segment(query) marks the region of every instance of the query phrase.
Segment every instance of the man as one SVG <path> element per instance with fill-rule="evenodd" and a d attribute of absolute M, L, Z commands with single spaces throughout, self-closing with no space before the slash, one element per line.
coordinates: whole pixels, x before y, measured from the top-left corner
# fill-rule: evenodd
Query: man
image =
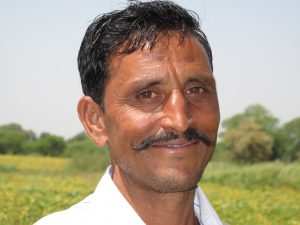
<path fill-rule="evenodd" d="M 78 113 L 88 135 L 98 147 L 108 145 L 111 158 L 111 165 L 102 178 L 95 192 L 79 203 L 64 211 L 55 213 L 40 220 L 36 225 L 113 224 L 187 225 L 216 225 L 222 223 L 201 190 L 197 185 L 208 162 L 211 158 L 215 147 L 219 122 L 219 108 L 213 70 L 211 49 L 204 33 L 200 30 L 198 21 L 192 13 L 171 2 L 165 1 L 131 2 L 127 8 L 121 11 L 116 11 L 100 16 L 88 27 L 78 55 L 78 62 L 84 96 L 79 100 Z"/>

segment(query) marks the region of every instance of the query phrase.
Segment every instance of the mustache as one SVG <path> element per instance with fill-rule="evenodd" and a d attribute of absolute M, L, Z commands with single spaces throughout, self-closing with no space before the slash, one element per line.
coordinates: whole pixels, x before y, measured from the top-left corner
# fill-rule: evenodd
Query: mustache
<path fill-rule="evenodd" d="M 153 144 L 160 142 L 164 142 L 177 139 L 180 135 L 178 133 L 174 132 L 170 132 L 159 135 L 155 135 L 148 137 L 141 141 L 141 143 L 132 147 L 134 151 L 139 151 L 147 149 L 147 148 Z M 189 141 L 196 140 L 201 141 L 205 144 L 209 146 L 213 145 L 214 142 L 204 133 L 194 128 L 189 128 L 183 133 L 183 137 L 184 137 Z"/>

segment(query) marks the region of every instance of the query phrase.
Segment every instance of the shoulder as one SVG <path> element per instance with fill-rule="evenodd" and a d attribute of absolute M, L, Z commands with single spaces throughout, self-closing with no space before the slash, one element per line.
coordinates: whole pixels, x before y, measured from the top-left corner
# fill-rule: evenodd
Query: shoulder
<path fill-rule="evenodd" d="M 51 214 L 41 219 L 33 225 L 88 225 L 111 224 L 123 224 L 125 220 L 127 224 L 145 224 L 136 212 L 127 201 L 122 194 L 118 189 L 112 180 L 109 172 L 110 166 L 100 181 L 94 193 L 93 193 L 83 200 L 70 208 L 69 209 Z"/>
<path fill-rule="evenodd" d="M 77 209 L 71 208 L 66 210 L 58 212 L 53 213 L 42 218 L 32 225 L 81 225 L 85 224 L 86 225 L 94 225 L 99 220 L 95 220 L 94 216 L 93 214 L 86 211 L 82 211 Z"/>
<path fill-rule="evenodd" d="M 32 225 L 53 225 L 58 224 L 62 225 L 73 224 L 79 224 L 75 222 L 78 221 L 67 213 L 67 210 L 64 211 L 53 213 L 49 215 L 42 218 Z"/>

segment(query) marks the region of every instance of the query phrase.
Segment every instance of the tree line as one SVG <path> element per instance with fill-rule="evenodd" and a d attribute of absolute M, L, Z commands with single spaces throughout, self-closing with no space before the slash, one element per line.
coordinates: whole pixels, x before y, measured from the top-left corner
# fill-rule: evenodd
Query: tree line
<path fill-rule="evenodd" d="M 216 150 L 216 158 L 221 159 L 227 159 L 245 162 L 253 162 L 279 160 L 287 162 L 295 161 L 300 159 L 300 117 L 294 119 L 280 126 L 279 119 L 272 115 L 266 108 L 259 104 L 255 104 L 247 107 L 243 112 L 235 115 L 227 119 L 222 122 L 222 130 L 219 135 L 219 141 Z"/>
<path fill-rule="evenodd" d="M 214 158 L 216 160 L 230 160 L 246 162 L 256 162 L 263 161 L 280 160 L 288 162 L 298 160 L 300 160 L 300 117 L 292 120 L 282 125 L 279 124 L 279 119 L 274 116 L 262 105 L 256 104 L 248 107 L 241 113 L 235 115 L 223 121 L 221 125 L 221 129 Z M 109 157 L 107 151 L 104 149 L 99 150 L 86 136 L 84 132 L 78 134 L 67 140 L 60 136 L 47 133 L 43 133 L 38 137 L 33 131 L 23 129 L 21 125 L 12 123 L 0 126 L 0 154 L 13 154 L 54 156 L 75 157 L 82 160 L 85 156 L 92 156 L 101 153 L 106 162 Z"/>
<path fill-rule="evenodd" d="M 0 154 L 37 155 L 45 156 L 66 157 L 71 158 L 69 165 L 71 170 L 88 171 L 104 171 L 106 167 L 110 164 L 110 159 L 108 151 L 104 148 L 100 149 L 90 141 L 90 139 L 82 132 L 67 140 L 62 137 L 48 133 L 42 133 L 39 137 L 32 131 L 23 129 L 21 125 L 13 123 L 0 126 Z"/>

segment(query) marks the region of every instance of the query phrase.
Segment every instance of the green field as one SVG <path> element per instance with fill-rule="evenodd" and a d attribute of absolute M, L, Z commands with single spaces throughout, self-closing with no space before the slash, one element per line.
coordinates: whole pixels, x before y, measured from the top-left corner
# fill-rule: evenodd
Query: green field
<path fill-rule="evenodd" d="M 255 224 L 264 225 L 300 225 L 300 164 L 295 163 L 291 164 L 285 164 L 278 162 L 244 166 L 229 163 L 211 162 L 200 184 L 220 216 L 223 220 L 232 225 L 251 225 Z M 32 223 L 42 216 L 55 211 L 63 209 L 80 200 L 93 191 L 101 175 L 100 173 L 81 173 L 70 170 L 68 159 L 25 156 L 6 156 L 2 155 L 0 158 L 0 225 L 28 225 Z"/>

